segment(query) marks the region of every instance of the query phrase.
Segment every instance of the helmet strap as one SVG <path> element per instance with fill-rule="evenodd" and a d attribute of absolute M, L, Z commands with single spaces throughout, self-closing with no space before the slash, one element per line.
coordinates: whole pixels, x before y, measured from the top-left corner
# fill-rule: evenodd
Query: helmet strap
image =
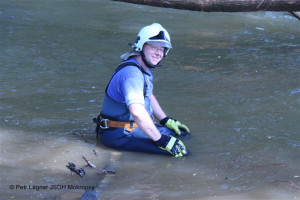
<path fill-rule="evenodd" d="M 142 50 L 141 52 L 141 56 L 144 63 L 148 68 L 156 68 L 161 66 L 160 62 L 156 65 L 152 65 L 149 63 L 148 62 L 146 59 L 144 54 Z"/>

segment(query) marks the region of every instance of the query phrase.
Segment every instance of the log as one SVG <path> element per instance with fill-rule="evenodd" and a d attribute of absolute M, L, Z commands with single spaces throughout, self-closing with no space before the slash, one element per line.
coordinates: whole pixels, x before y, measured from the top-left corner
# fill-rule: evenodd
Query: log
<path fill-rule="evenodd" d="M 290 12 L 292 15 L 300 20 L 300 11 L 296 12 Z"/>
<path fill-rule="evenodd" d="M 291 12 L 296 11 L 300 11 L 300 0 L 112 0 L 115 1 L 127 2 L 129 3 L 140 4 L 161 7 L 172 8 L 177 9 L 197 11 L 214 12 L 239 12 L 262 11 L 286 11 Z"/>

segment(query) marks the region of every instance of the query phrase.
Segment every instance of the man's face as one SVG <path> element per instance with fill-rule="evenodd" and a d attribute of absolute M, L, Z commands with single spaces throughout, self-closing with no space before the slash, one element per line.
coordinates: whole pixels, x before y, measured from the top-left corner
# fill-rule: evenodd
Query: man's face
<path fill-rule="evenodd" d="M 157 65 L 162 59 L 164 55 L 165 48 L 161 46 L 150 44 L 145 43 L 143 50 L 145 57 L 148 63 L 152 65 L 153 66 Z"/>

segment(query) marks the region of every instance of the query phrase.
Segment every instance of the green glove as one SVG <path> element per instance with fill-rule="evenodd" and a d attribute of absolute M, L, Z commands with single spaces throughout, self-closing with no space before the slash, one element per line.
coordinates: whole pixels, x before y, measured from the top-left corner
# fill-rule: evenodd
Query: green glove
<path fill-rule="evenodd" d="M 165 117 L 167 118 L 162 119 L 160 122 L 161 125 L 166 126 L 166 127 L 171 129 L 175 131 L 174 132 L 178 135 L 181 135 L 181 133 L 180 129 L 183 129 L 181 130 L 188 132 L 186 133 L 190 133 L 190 132 L 187 126 L 183 124 L 176 120 L 169 117 Z"/>
<path fill-rule="evenodd" d="M 157 146 L 161 149 L 169 152 L 172 156 L 177 157 L 181 157 L 186 155 L 189 153 L 182 141 L 181 141 L 176 138 L 172 136 L 163 135 L 163 133 L 161 137 L 159 140 L 155 142 Z"/>

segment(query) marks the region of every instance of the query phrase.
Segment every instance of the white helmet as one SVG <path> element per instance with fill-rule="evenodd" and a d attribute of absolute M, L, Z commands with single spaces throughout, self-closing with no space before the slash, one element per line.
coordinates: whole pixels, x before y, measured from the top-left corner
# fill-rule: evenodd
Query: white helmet
<path fill-rule="evenodd" d="M 171 40 L 169 34 L 159 23 L 153 23 L 153 24 L 143 27 L 139 32 L 137 36 L 137 38 L 135 42 L 132 46 L 136 52 L 141 52 L 145 43 L 149 43 L 154 45 L 158 45 L 166 48 L 164 55 L 164 56 L 167 55 L 168 52 L 171 47 L 172 49 Z"/>

